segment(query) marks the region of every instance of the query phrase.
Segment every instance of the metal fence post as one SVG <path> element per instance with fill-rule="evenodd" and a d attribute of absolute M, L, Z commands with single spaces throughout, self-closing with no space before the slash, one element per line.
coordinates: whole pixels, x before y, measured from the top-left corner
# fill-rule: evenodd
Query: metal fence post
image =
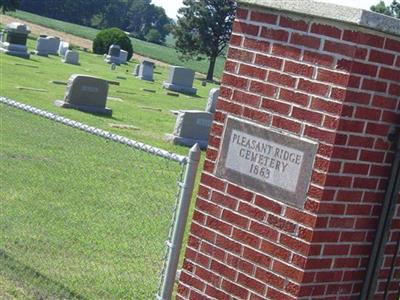
<path fill-rule="evenodd" d="M 172 295 L 176 275 L 182 243 L 190 205 L 192 194 L 193 192 L 195 179 L 201 154 L 201 150 L 197 144 L 190 149 L 188 157 L 188 163 L 182 184 L 176 219 L 173 230 L 172 237 L 168 245 L 170 249 L 167 260 L 165 273 L 162 284 L 160 293 L 156 298 L 160 300 L 170 300 Z"/>

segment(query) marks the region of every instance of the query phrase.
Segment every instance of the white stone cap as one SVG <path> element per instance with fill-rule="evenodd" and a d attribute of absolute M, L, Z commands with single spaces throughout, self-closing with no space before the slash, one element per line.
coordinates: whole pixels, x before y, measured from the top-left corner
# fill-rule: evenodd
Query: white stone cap
<path fill-rule="evenodd" d="M 30 33 L 30 29 L 25 24 L 17 22 L 13 22 L 9 24 L 8 24 L 6 28 L 9 31 L 19 32 L 24 33 Z"/>
<path fill-rule="evenodd" d="M 400 19 L 394 18 L 367 10 L 328 3 L 309 0 L 238 0 L 237 3 L 252 5 L 260 7 L 264 7 L 276 10 L 286 11 L 291 13 L 305 15 L 347 23 L 394 35 L 396 36 L 400 36 Z"/>

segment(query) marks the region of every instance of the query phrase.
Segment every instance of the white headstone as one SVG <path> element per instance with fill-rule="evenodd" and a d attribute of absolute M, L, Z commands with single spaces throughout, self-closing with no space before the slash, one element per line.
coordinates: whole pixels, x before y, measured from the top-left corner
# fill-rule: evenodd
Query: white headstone
<path fill-rule="evenodd" d="M 45 38 L 49 39 L 48 40 L 48 53 L 52 55 L 58 55 L 58 51 L 60 43 L 60 39 L 57 37 L 53 36 L 49 36 Z"/>
<path fill-rule="evenodd" d="M 109 51 L 107 56 L 106 57 L 105 62 L 109 63 L 110 64 L 120 64 L 120 54 L 121 50 L 119 45 L 114 45 L 114 44 L 109 47 Z"/>
<path fill-rule="evenodd" d="M 35 53 L 40 56 L 48 56 L 49 52 L 49 46 L 48 39 L 43 37 L 39 37 L 37 40 L 36 44 Z"/>
<path fill-rule="evenodd" d="M 69 51 L 69 43 L 64 41 L 61 41 L 59 47 L 58 52 L 60 56 L 64 57 L 66 52 L 67 52 L 68 49 Z"/>
<path fill-rule="evenodd" d="M 76 51 L 71 50 L 67 50 L 62 61 L 62 62 L 70 64 L 78 65 L 79 63 L 79 53 Z"/>
<path fill-rule="evenodd" d="M 120 64 L 126 64 L 128 59 L 128 52 L 124 50 L 121 49 L 120 54 L 120 58 L 119 56 L 120 62 Z"/>
<path fill-rule="evenodd" d="M 218 99 L 219 95 L 219 88 L 214 88 L 210 90 L 209 94 L 206 108 L 206 112 L 213 113 L 215 113 L 216 107 L 216 103 Z"/>
<path fill-rule="evenodd" d="M 149 60 L 143 59 L 145 60 L 142 60 L 139 70 L 138 78 L 142 80 L 150 81 L 154 81 L 153 77 L 154 69 L 154 62 Z"/>
<path fill-rule="evenodd" d="M 137 76 L 139 76 L 140 69 L 141 65 L 139 64 L 135 65 L 135 66 L 133 70 L 132 75 Z"/>

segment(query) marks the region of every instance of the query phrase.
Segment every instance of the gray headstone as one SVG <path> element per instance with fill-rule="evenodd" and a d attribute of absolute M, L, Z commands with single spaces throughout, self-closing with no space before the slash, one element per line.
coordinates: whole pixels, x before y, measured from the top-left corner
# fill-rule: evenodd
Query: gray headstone
<path fill-rule="evenodd" d="M 44 56 L 48 56 L 49 52 L 49 48 L 48 39 L 46 38 L 40 37 L 37 39 L 35 52 L 37 55 Z"/>
<path fill-rule="evenodd" d="M 120 54 L 121 50 L 119 45 L 114 45 L 114 44 L 109 47 L 109 49 L 108 54 L 105 59 L 105 63 L 106 62 L 110 64 L 120 64 Z"/>
<path fill-rule="evenodd" d="M 150 81 L 154 81 L 153 77 L 154 67 L 154 62 L 147 60 L 142 60 L 139 71 L 138 78 L 142 80 Z"/>
<path fill-rule="evenodd" d="M 4 31 L 0 31 L 0 43 L 4 42 L 4 39 L 5 35 Z"/>
<path fill-rule="evenodd" d="M 62 62 L 70 64 L 79 65 L 79 53 L 76 51 L 71 50 L 67 50 L 62 61 Z"/>
<path fill-rule="evenodd" d="M 215 113 L 216 107 L 216 103 L 218 99 L 219 95 L 219 88 L 214 88 L 210 90 L 206 107 L 206 112 L 213 113 Z"/>
<path fill-rule="evenodd" d="M 66 52 L 67 52 L 68 49 L 69 51 L 69 43 L 64 41 L 61 41 L 59 47 L 58 52 L 60 56 L 64 57 Z"/>
<path fill-rule="evenodd" d="M 171 66 L 169 71 L 169 75 L 168 80 L 163 83 L 163 87 L 170 90 L 187 94 L 193 95 L 197 93 L 197 89 L 193 88 L 193 84 L 195 73 L 193 70 L 182 67 L 176 66 Z"/>
<path fill-rule="evenodd" d="M 120 64 L 126 64 L 128 59 L 128 52 L 124 50 L 121 49 L 119 58 L 120 60 Z"/>
<path fill-rule="evenodd" d="M 57 37 L 51 36 L 47 36 L 49 37 L 46 37 L 48 44 L 48 53 L 52 55 L 58 55 L 58 51 L 60 43 L 60 39 Z"/>
<path fill-rule="evenodd" d="M 111 116 L 112 114 L 112 109 L 106 108 L 106 104 L 108 92 L 108 82 L 100 78 L 84 75 L 74 74 L 69 79 L 65 95 L 63 101 L 59 100 L 55 101 L 55 105 L 60 106 L 58 107 L 72 108 L 83 111 Z"/>
<path fill-rule="evenodd" d="M 207 147 L 209 135 L 213 119 L 213 114 L 202 111 L 188 110 L 183 111 L 179 111 L 177 117 L 175 127 L 172 135 L 168 135 L 167 139 L 171 140 L 173 143 L 182 145 L 190 147 L 197 143 L 203 150 Z"/>
<path fill-rule="evenodd" d="M 28 36 L 30 32 L 29 28 L 24 24 L 16 22 L 7 25 L 6 30 L 5 28 L 6 36 L 5 41 L 1 43 L 0 51 L 5 53 L 11 55 L 17 56 L 25 58 L 29 58 L 30 56 L 26 45 Z"/>

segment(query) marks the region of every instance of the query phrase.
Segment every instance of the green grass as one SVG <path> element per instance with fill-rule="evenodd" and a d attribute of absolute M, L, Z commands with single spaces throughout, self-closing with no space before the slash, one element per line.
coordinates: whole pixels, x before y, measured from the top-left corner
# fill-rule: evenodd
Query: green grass
<path fill-rule="evenodd" d="M 151 299 L 158 279 L 157 273 L 161 267 L 160 252 L 165 239 L 174 198 L 165 196 L 176 192 L 175 185 L 179 168 L 162 160 L 135 152 L 127 148 L 29 114 L 0 105 L 0 190 L 1 198 L 0 225 L 0 298 L 37 299 L 81 298 L 86 299 Z M 59 57 L 46 57 L 31 56 L 30 60 L 0 54 L 0 95 L 4 96 L 149 144 L 184 155 L 188 152 L 187 148 L 173 145 L 163 141 L 164 134 L 172 132 L 176 120 L 169 110 L 190 109 L 204 109 L 208 92 L 213 85 L 202 87 L 199 80 L 194 80 L 199 96 L 193 97 L 183 95 L 179 97 L 167 96 L 160 83 L 167 77 L 167 68 L 156 67 L 155 83 L 141 81 L 130 75 L 133 65 L 122 66 L 113 71 L 103 61 L 103 57 L 80 51 L 80 66 L 62 64 Z M 117 76 L 124 76 L 127 80 L 120 80 L 120 86 L 110 85 L 109 96 L 121 98 L 123 102 L 109 100 L 107 106 L 113 109 L 113 118 L 108 118 L 54 106 L 54 100 L 63 98 L 65 86 L 52 84 L 50 80 L 66 80 L 74 73 L 87 74 L 118 81 Z M 140 130 L 119 129 L 112 127 L 110 123 L 134 125 Z M 21 90 L 16 87 L 44 88 L 46 92 Z M 140 106 L 161 108 L 162 112 L 141 109 Z M 141 88 L 155 89 L 156 93 L 143 92 Z M 31 50 L 34 46 L 34 40 L 30 39 L 27 44 Z M 165 171 L 160 173 L 158 167 Z"/>
<path fill-rule="evenodd" d="M 134 50 L 138 54 L 158 60 L 173 65 L 181 65 L 192 69 L 201 73 L 206 74 L 208 69 L 208 60 L 196 61 L 197 60 L 182 61 L 173 47 L 167 46 L 163 46 L 132 38 L 131 38 Z M 22 11 L 17 11 L 9 13 L 11 16 L 53 29 L 75 35 L 86 39 L 93 40 L 98 32 L 98 30 L 96 29 L 79 25 L 65 22 L 48 18 Z M 221 57 L 216 60 L 215 75 L 217 78 L 221 78 L 225 60 L 225 58 Z M 167 41 L 167 45 L 171 45 L 173 42 L 173 38 L 168 37 Z"/>

